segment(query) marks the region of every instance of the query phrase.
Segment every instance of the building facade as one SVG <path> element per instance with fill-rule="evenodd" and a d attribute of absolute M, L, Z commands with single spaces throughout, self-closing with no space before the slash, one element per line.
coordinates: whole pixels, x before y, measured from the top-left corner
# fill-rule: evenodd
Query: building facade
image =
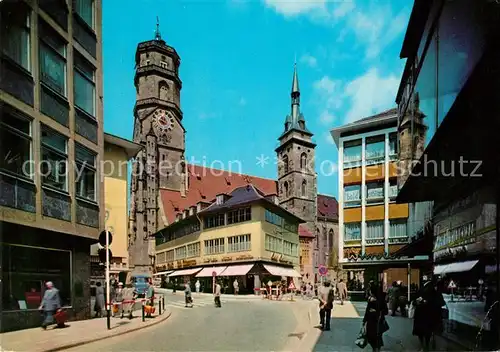
<path fill-rule="evenodd" d="M 339 235 L 339 261 L 342 265 L 344 274 L 347 278 L 349 288 L 353 290 L 362 289 L 366 280 L 379 280 L 386 285 L 398 280 L 407 281 L 408 262 L 419 262 L 419 258 L 401 257 L 394 255 L 406 245 L 411 237 L 424 227 L 425 223 L 421 216 L 430 220 L 430 205 L 423 207 L 411 207 L 407 204 L 396 204 L 395 200 L 398 192 L 398 146 L 397 109 L 392 109 L 332 130 L 332 136 L 339 150 Z M 411 283 L 419 284 L 420 276 L 418 269 L 411 269 Z"/>
<path fill-rule="evenodd" d="M 234 189 L 230 194 L 219 194 L 212 203 L 199 203 L 177 217 L 177 221 L 156 233 L 156 268 L 158 273 L 164 273 L 172 280 L 179 280 L 178 284 L 190 281 L 192 285 L 195 280 L 201 280 L 206 292 L 212 292 L 212 273 L 215 272 L 218 278 L 224 280 L 224 285 L 232 290 L 234 279 L 238 280 L 242 292 L 252 293 L 270 278 L 274 281 L 280 281 L 282 276 L 288 277 L 290 281 L 301 277 L 297 270 L 299 266 L 299 239 L 298 226 L 303 221 L 279 206 L 274 196 L 268 197 L 252 185 L 248 184 Z"/>
<path fill-rule="evenodd" d="M 46 282 L 51 280 L 60 291 L 62 302 L 73 320 L 90 317 L 90 247 L 96 240 L 104 225 L 104 208 L 100 164 L 103 155 L 102 62 L 101 0 L 79 0 L 71 2 L 23 1 L 4 1 L 0 3 L 2 53 L 1 57 L 0 104 L 0 240 L 2 255 L 2 304 L 1 327 L 3 331 L 39 326 L 40 316 L 38 309 Z"/>

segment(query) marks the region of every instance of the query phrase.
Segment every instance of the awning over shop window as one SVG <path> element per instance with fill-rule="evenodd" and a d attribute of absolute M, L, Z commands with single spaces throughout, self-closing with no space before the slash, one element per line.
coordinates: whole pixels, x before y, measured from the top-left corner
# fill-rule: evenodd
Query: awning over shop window
<path fill-rule="evenodd" d="M 437 266 L 434 269 L 434 274 L 439 275 L 447 274 L 452 273 L 466 272 L 472 270 L 474 267 L 479 261 L 480 260 L 471 260 L 473 261 L 468 261 L 452 263 L 447 265 L 443 265 Z"/>
<path fill-rule="evenodd" d="M 200 268 L 196 268 L 192 269 L 184 269 L 175 271 L 169 275 L 169 277 L 188 276 L 192 275 L 200 271 L 202 269 Z"/>
<path fill-rule="evenodd" d="M 247 275 L 247 273 L 251 270 L 254 265 L 255 264 L 244 264 L 240 265 L 236 265 L 228 266 L 227 269 L 223 272 L 223 276 L 242 276 Z"/>
<path fill-rule="evenodd" d="M 167 275 L 173 272 L 171 269 L 170 271 L 167 271 L 159 272 L 152 275 L 155 276 Z"/>
<path fill-rule="evenodd" d="M 276 276 L 295 277 L 301 277 L 301 275 L 295 270 L 291 268 L 279 267 L 277 266 L 264 264 L 264 268 L 272 275 Z"/>
<path fill-rule="evenodd" d="M 224 266 L 222 267 L 206 267 L 201 270 L 196 276 L 197 277 L 212 277 L 212 273 L 215 271 L 216 272 L 216 276 L 220 276 L 226 269 L 228 267 Z"/>

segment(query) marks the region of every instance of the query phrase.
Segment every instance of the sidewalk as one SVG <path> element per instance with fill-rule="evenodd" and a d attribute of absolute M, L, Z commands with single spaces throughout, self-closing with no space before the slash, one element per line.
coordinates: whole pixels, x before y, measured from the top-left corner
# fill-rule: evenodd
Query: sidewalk
<path fill-rule="evenodd" d="M 143 323 L 141 315 L 136 313 L 133 320 L 116 318 L 111 318 L 111 329 L 107 331 L 106 322 L 106 318 L 101 318 L 78 321 L 68 322 L 66 327 L 61 329 L 50 327 L 46 330 L 38 328 L 22 330 L 0 334 L 0 351 L 23 351 L 38 352 L 59 351 L 120 335 L 139 330 L 161 323 L 170 317 L 171 313 L 168 309 L 160 315 L 158 315 L 158 306 L 153 318 L 147 318 Z"/>
<path fill-rule="evenodd" d="M 222 294 L 221 297 L 225 299 L 245 300 L 254 299 L 262 299 L 262 296 L 257 295 L 253 294 L 248 294 L 244 295 L 242 294 L 238 295 L 230 294 Z M 172 289 L 169 289 L 155 288 L 155 292 L 161 294 L 165 294 L 165 298 L 166 297 L 173 294 Z M 194 291 L 192 291 L 192 295 L 193 297 L 200 296 L 204 297 L 205 296 L 213 297 L 213 293 L 197 293 Z M 180 290 L 177 290 L 175 294 L 178 295 L 184 295 L 184 291 Z"/>

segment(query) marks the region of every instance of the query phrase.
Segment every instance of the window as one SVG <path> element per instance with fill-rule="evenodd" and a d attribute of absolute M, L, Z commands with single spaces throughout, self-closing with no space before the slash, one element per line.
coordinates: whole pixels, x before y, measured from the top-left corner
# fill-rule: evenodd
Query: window
<path fill-rule="evenodd" d="M 175 248 L 175 259 L 178 260 L 185 259 L 186 257 L 186 246 L 181 246 L 183 247 Z"/>
<path fill-rule="evenodd" d="M 366 239 L 383 239 L 384 237 L 384 222 L 382 221 L 369 221 L 365 224 L 367 224 L 367 228 Z"/>
<path fill-rule="evenodd" d="M 361 204 L 361 185 L 352 185 L 348 186 L 344 186 L 344 197 L 345 207 L 358 206 L 362 205 Z"/>
<path fill-rule="evenodd" d="M 301 185 L 301 193 L 302 197 L 306 197 L 307 191 L 307 184 L 305 180 L 304 179 Z"/>
<path fill-rule="evenodd" d="M 228 251 L 229 253 L 233 252 L 250 251 L 251 249 L 251 235 L 249 234 L 245 234 L 247 235 L 243 235 L 233 236 L 228 238 Z"/>
<path fill-rule="evenodd" d="M 41 160 L 40 164 L 42 183 L 43 185 L 53 187 L 67 192 L 67 146 L 68 138 L 42 125 L 41 130 Z"/>
<path fill-rule="evenodd" d="M 167 264 L 168 262 L 172 262 L 176 259 L 175 258 L 174 250 L 168 250 L 166 253 L 166 260 Z"/>
<path fill-rule="evenodd" d="M 297 257 L 298 255 L 298 244 L 286 241 L 283 241 L 283 254 L 290 256 L 293 256 Z"/>
<path fill-rule="evenodd" d="M 279 238 L 266 234 L 265 237 L 265 248 L 267 251 L 281 253 L 283 252 L 283 240 Z"/>
<path fill-rule="evenodd" d="M 384 183 L 382 182 L 372 182 L 366 184 L 366 195 L 367 201 L 368 203 L 372 203 L 379 202 L 384 200 Z"/>
<path fill-rule="evenodd" d="M 4 311 L 15 310 L 38 309 L 45 290 L 45 283 L 51 280 L 59 291 L 61 302 L 63 306 L 71 306 L 71 251 L 53 250 L 36 247 L 20 246 L 3 243 L 0 247 L 2 260 L 2 268 L 3 272 L 2 281 L 3 292 L 2 297 L 2 307 Z"/>
<path fill-rule="evenodd" d="M 389 238 L 404 238 L 408 237 L 407 230 L 407 219 L 396 219 L 392 220 L 391 218 L 390 223 Z"/>
<path fill-rule="evenodd" d="M 347 223 L 345 224 L 344 225 L 344 240 L 346 241 L 361 240 L 361 224 L 359 223 Z"/>
<path fill-rule="evenodd" d="M 282 226 L 284 220 L 278 215 L 266 209 L 265 212 L 265 220 L 268 222 L 278 226 Z"/>
<path fill-rule="evenodd" d="M 366 139 L 366 148 L 365 153 L 366 165 L 371 165 L 379 163 L 384 162 L 385 158 L 385 135 L 381 135 L 374 137 L 370 137 Z"/>
<path fill-rule="evenodd" d="M 168 63 L 163 61 L 160 61 L 160 67 L 165 68 L 163 69 L 168 69 Z"/>
<path fill-rule="evenodd" d="M 40 66 L 40 78 L 43 83 L 61 95 L 66 96 L 66 43 L 50 26 L 39 20 L 40 46 L 39 45 Z"/>
<path fill-rule="evenodd" d="M 166 252 L 159 252 L 161 253 L 157 253 L 156 258 L 156 262 L 157 264 L 161 264 L 166 262 Z"/>
<path fill-rule="evenodd" d="M 300 167 L 303 171 L 304 170 L 307 168 L 307 157 L 306 153 L 302 153 L 300 159 Z"/>
<path fill-rule="evenodd" d="M 398 188 L 397 179 L 390 179 L 389 194 L 389 198 L 391 199 L 395 199 L 397 196 L 398 192 Z"/>
<path fill-rule="evenodd" d="M 94 28 L 94 0 L 75 0 L 74 4 L 76 13 L 78 14 L 80 18 L 84 20 L 91 28 Z"/>
<path fill-rule="evenodd" d="M 288 231 L 294 233 L 298 233 L 298 224 L 296 223 L 292 223 L 288 221 L 284 220 L 284 223 L 283 228 Z"/>
<path fill-rule="evenodd" d="M 288 183 L 286 180 L 284 183 L 284 195 L 287 196 L 289 195 L 289 190 Z"/>
<path fill-rule="evenodd" d="M 398 155 L 397 144 L 397 133 L 391 133 L 389 136 L 389 159 L 392 160 L 396 160 Z"/>
<path fill-rule="evenodd" d="M 84 147 L 76 143 L 75 144 L 75 158 L 76 162 L 75 169 L 76 191 L 76 195 L 83 198 L 94 201 L 96 200 L 96 154 L 90 151 Z"/>
<path fill-rule="evenodd" d="M 328 247 L 330 251 L 334 248 L 334 233 L 333 229 L 330 229 L 328 233 Z"/>
<path fill-rule="evenodd" d="M 187 258 L 195 257 L 199 257 L 200 255 L 200 242 L 195 242 L 197 243 L 188 244 L 187 247 Z"/>
<path fill-rule="evenodd" d="M 282 158 L 284 174 L 288 173 L 289 171 L 289 160 L 287 155 L 284 155 Z"/>
<path fill-rule="evenodd" d="M 361 139 L 353 141 L 344 142 L 343 147 L 343 162 L 344 168 L 348 168 L 361 166 L 362 152 L 362 141 Z"/>
<path fill-rule="evenodd" d="M 217 214 L 215 215 L 206 217 L 204 223 L 204 227 L 207 228 L 211 228 L 225 225 L 225 214 Z"/>
<path fill-rule="evenodd" d="M 227 213 L 228 219 L 228 224 L 240 223 L 241 222 L 250 221 L 251 219 L 251 207 L 247 207 L 249 208 L 243 208 L 232 211 Z"/>
<path fill-rule="evenodd" d="M 4 109 L 3 114 L 0 114 L 0 168 L 29 178 L 33 177 L 33 172 L 31 163 L 32 157 L 32 143 L 31 124 L 30 120 L 16 116 Z"/>
<path fill-rule="evenodd" d="M 95 68 L 81 56 L 75 52 L 74 61 L 74 99 L 75 105 L 94 117 L 95 115 Z"/>
<path fill-rule="evenodd" d="M 224 253 L 225 251 L 225 243 L 224 238 L 216 238 L 218 239 L 206 240 L 205 239 L 204 246 L 204 254 L 206 255 L 210 255 Z"/>
<path fill-rule="evenodd" d="M 12 7 L 6 3 L 2 4 L 0 26 L 2 53 L 27 70 L 31 72 L 31 59 L 30 50 L 31 46 L 30 39 L 30 19 L 29 10 L 20 4 L 15 2 Z"/>

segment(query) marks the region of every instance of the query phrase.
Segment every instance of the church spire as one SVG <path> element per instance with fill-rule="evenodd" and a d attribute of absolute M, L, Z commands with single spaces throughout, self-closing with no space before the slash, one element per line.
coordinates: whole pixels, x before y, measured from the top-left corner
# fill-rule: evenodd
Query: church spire
<path fill-rule="evenodd" d="M 298 80 L 297 65 L 295 61 L 294 68 L 294 69 L 291 94 L 292 112 L 291 116 L 292 118 L 292 122 L 294 123 L 298 123 L 299 119 L 300 111 L 300 95 L 299 82 Z"/>
<path fill-rule="evenodd" d="M 156 18 L 157 20 L 155 34 L 155 40 L 160 41 L 162 41 L 161 35 L 159 27 L 159 20 L 158 15 Z"/>

